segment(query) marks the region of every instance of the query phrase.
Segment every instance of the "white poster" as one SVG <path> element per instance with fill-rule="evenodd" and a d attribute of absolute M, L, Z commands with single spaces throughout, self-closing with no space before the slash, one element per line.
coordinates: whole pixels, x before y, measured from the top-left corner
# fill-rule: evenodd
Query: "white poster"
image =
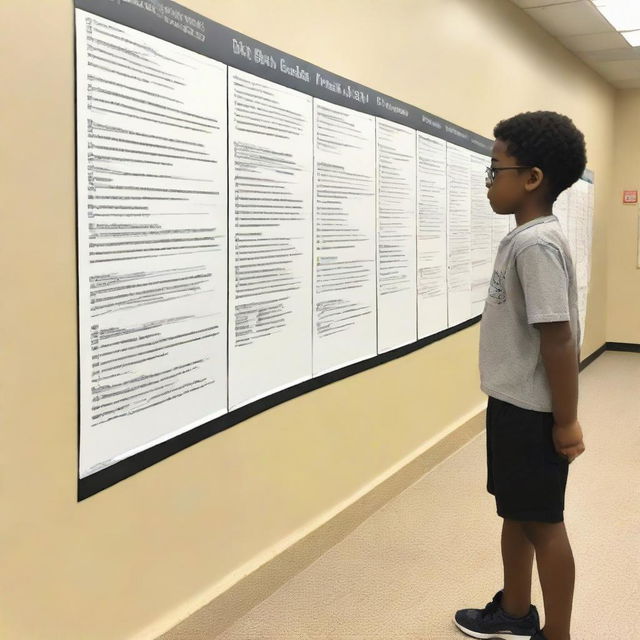
<path fill-rule="evenodd" d="M 569 245 L 571 254 L 576 270 L 576 275 L 578 271 L 577 236 L 577 219 L 581 213 L 581 199 L 576 183 L 567 190 L 567 231 L 566 235 Z"/>
<path fill-rule="evenodd" d="M 587 202 L 585 240 L 586 247 L 585 248 L 586 253 L 585 280 L 583 284 L 583 317 L 581 321 L 582 332 L 581 333 L 581 346 L 583 342 L 586 329 L 586 316 L 588 301 L 588 297 L 591 275 L 592 253 L 593 223 L 595 202 L 594 185 L 592 182 L 588 182 L 586 187 L 587 193 Z"/>
<path fill-rule="evenodd" d="M 464 322 L 472 316 L 471 301 L 471 199 L 470 195 L 471 181 L 471 151 L 448 142 L 447 147 L 447 190 L 448 196 L 447 205 L 448 293 L 448 322 L 450 327 Z"/>
<path fill-rule="evenodd" d="M 569 204 L 569 190 L 564 190 L 557 198 L 553 206 L 553 213 L 558 219 L 562 230 L 565 236 L 568 238 L 568 226 Z"/>
<path fill-rule="evenodd" d="M 499 246 L 502 240 L 509 232 L 509 218 L 515 216 L 504 215 L 493 213 L 492 212 L 491 219 L 492 248 L 491 253 L 492 257 L 491 261 L 492 265 L 494 264 L 498 251 Z"/>
<path fill-rule="evenodd" d="M 313 165 L 312 97 L 235 69 L 229 69 L 229 306 L 229 410 L 310 378 L 312 374 L 312 191 Z"/>
<path fill-rule="evenodd" d="M 561 193 L 554 204 L 554 214 L 559 219 L 563 232 L 567 239 L 576 276 L 578 299 L 579 319 L 581 330 L 581 345 L 584 339 L 586 319 L 588 290 L 590 278 L 593 207 L 593 185 L 584 179 L 580 179 L 568 189 Z"/>
<path fill-rule="evenodd" d="M 417 337 L 416 274 L 416 130 L 376 117 L 377 141 L 378 295 L 378 349 L 379 353 L 416 341 Z"/>
<path fill-rule="evenodd" d="M 448 327 L 447 310 L 447 226 L 446 222 L 447 204 L 446 159 L 446 142 L 428 134 L 417 132 L 417 283 L 418 309 L 418 339 L 438 333 Z"/>
<path fill-rule="evenodd" d="M 588 283 L 588 267 L 589 265 L 588 256 L 590 248 L 588 227 L 589 221 L 589 183 L 582 179 L 577 182 L 575 186 L 578 197 L 576 213 L 576 248 L 578 275 L 578 282 L 580 287 L 587 287 Z"/>
<path fill-rule="evenodd" d="M 588 261 L 587 270 L 587 285 L 590 281 L 592 251 L 593 229 L 593 224 L 595 201 L 594 183 L 589 182 L 587 186 L 588 195 L 587 206 L 587 263 Z"/>
<path fill-rule="evenodd" d="M 575 240 L 576 272 L 578 288 L 578 299 L 580 318 L 581 334 L 584 339 L 586 318 L 588 286 L 589 282 L 589 271 L 590 235 L 589 226 L 590 222 L 589 215 L 589 183 L 581 179 L 574 184 L 575 202 L 574 206 L 575 218 Z"/>
<path fill-rule="evenodd" d="M 79 323 L 80 361 L 80 478 L 227 412 L 226 361 L 227 308 L 226 149 L 226 65 L 105 19 L 76 10 Z"/>
<path fill-rule="evenodd" d="M 314 99 L 314 266 L 313 281 L 314 293 L 313 374 L 318 375 L 376 355 L 376 221 L 375 198 L 375 117 Z"/>
<path fill-rule="evenodd" d="M 471 316 L 475 317 L 482 314 L 493 269 L 492 252 L 492 219 L 494 215 L 487 197 L 487 190 L 485 181 L 487 162 L 487 157 L 475 152 L 470 152 L 471 158 L 471 268 Z"/>

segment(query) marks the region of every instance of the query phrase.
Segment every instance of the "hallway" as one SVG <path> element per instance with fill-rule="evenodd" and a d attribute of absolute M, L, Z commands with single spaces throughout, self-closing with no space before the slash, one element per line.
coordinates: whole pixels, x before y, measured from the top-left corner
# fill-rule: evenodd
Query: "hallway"
<path fill-rule="evenodd" d="M 216 638 L 221 640 L 454 640 L 466 637 L 455 628 L 451 619 L 456 608 L 483 607 L 503 584 L 500 545 L 501 519 L 496 515 L 494 499 L 485 491 L 485 441 L 483 432 L 366 521 L 358 529 Z M 571 465 L 566 497 L 565 521 L 576 562 L 576 584 L 573 609 L 572 640 L 640 639 L 637 612 L 640 590 L 640 354 L 607 351 L 581 373 L 579 414 L 587 451 Z M 544 620 L 541 590 L 535 566 L 532 598 Z"/>

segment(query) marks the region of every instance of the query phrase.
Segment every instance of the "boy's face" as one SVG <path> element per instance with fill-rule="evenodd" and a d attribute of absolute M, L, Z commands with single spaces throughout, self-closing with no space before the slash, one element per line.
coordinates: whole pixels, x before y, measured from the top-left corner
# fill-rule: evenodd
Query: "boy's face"
<path fill-rule="evenodd" d="M 542 172 L 538 167 L 529 167 L 518 170 L 512 168 L 522 166 L 515 157 L 508 154 L 506 142 L 500 139 L 496 139 L 492 150 L 491 167 L 496 169 L 492 183 L 488 188 L 487 195 L 494 213 L 508 215 L 520 211 L 523 207 L 524 203 L 530 200 L 535 190 L 541 185 L 543 177 Z M 507 167 L 511 168 L 506 170 L 499 170 Z"/>

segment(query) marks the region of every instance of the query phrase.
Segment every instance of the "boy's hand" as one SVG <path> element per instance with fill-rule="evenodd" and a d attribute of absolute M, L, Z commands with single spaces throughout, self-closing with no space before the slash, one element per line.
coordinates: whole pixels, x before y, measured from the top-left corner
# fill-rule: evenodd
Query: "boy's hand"
<path fill-rule="evenodd" d="M 553 441 L 557 453 L 567 458 L 570 463 L 585 451 L 585 446 L 583 442 L 583 435 L 580 423 L 577 421 L 564 425 L 555 423 L 552 430 Z"/>

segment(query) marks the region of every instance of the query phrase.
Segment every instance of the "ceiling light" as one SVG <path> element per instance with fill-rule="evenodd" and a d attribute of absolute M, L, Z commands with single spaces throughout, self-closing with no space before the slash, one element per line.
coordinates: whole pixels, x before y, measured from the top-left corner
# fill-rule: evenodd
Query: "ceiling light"
<path fill-rule="evenodd" d="M 592 0 L 592 2 L 610 24 L 619 32 L 640 30 L 640 3 L 635 0 Z"/>
<path fill-rule="evenodd" d="M 628 41 L 631 46 L 636 47 L 640 47 L 640 30 L 636 30 L 632 31 L 623 32 L 621 35 Z"/>

